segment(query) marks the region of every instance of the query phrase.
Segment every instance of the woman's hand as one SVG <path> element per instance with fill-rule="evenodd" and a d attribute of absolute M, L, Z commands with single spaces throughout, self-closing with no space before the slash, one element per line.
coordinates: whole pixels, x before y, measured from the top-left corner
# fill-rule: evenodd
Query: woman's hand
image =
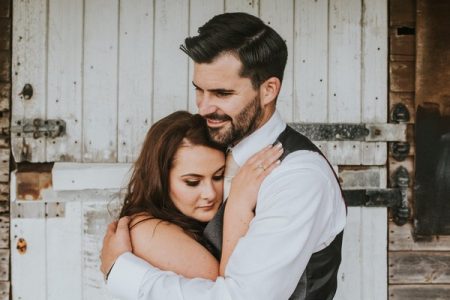
<path fill-rule="evenodd" d="M 241 167 L 238 173 L 232 180 L 230 193 L 225 207 L 223 231 L 222 256 L 221 256 L 219 273 L 223 277 L 230 256 L 237 244 L 238 240 L 246 234 L 248 230 L 250 222 L 254 217 L 254 210 L 256 206 L 257 196 L 262 182 L 266 177 L 279 163 L 279 159 L 283 152 L 282 146 L 280 143 L 274 146 L 270 145 L 254 155 Z"/>
<path fill-rule="evenodd" d="M 283 150 L 281 143 L 278 143 L 274 146 L 270 145 L 255 154 L 250 158 L 247 161 L 239 170 L 232 180 L 227 205 L 234 204 L 251 211 L 255 210 L 257 196 L 262 182 L 280 162 L 279 158 L 281 157 Z"/>

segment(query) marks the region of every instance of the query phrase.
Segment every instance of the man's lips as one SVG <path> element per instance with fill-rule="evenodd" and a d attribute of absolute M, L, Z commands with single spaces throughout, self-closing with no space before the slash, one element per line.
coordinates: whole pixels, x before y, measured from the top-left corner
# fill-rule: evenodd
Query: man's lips
<path fill-rule="evenodd" d="M 224 125 L 225 123 L 229 121 L 230 120 L 224 120 L 212 119 L 206 118 L 208 127 L 220 127 Z"/>

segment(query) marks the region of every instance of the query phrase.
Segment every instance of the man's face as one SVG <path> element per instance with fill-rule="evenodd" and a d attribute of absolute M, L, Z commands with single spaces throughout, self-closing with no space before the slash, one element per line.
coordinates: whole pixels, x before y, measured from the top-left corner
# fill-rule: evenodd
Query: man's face
<path fill-rule="evenodd" d="M 263 115 L 260 98 L 259 91 L 254 89 L 249 78 L 240 77 L 241 64 L 240 60 L 231 54 L 222 54 L 211 63 L 194 64 L 194 74 L 193 83 L 196 89 L 196 100 L 199 112 L 207 121 L 210 137 L 216 142 L 223 145 L 228 145 L 236 143 L 259 127 Z"/>

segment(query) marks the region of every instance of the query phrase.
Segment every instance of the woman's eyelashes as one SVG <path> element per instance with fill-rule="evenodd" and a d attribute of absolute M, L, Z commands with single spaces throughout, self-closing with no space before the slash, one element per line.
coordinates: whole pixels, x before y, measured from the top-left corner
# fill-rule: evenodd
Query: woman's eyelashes
<path fill-rule="evenodd" d="M 212 179 L 215 181 L 219 181 L 223 180 L 224 176 L 223 172 L 222 174 L 213 176 Z"/>
<path fill-rule="evenodd" d="M 199 185 L 202 179 L 185 179 L 184 181 L 187 186 L 191 187 L 195 187 Z M 218 181 L 222 181 L 224 177 L 224 174 L 223 173 L 216 175 L 212 176 L 212 180 L 217 182 Z"/>

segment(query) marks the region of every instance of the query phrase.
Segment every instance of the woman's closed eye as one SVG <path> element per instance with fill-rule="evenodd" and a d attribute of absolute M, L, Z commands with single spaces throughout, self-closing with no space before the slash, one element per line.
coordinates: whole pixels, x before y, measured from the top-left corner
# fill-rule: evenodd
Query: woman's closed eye
<path fill-rule="evenodd" d="M 183 181 L 185 182 L 187 186 L 194 187 L 199 185 L 200 181 L 201 180 L 196 180 L 192 179 L 191 180 L 187 180 Z"/>
<path fill-rule="evenodd" d="M 215 181 L 219 181 L 223 180 L 224 176 L 224 174 L 219 174 L 221 175 L 216 175 L 211 178 Z"/>

